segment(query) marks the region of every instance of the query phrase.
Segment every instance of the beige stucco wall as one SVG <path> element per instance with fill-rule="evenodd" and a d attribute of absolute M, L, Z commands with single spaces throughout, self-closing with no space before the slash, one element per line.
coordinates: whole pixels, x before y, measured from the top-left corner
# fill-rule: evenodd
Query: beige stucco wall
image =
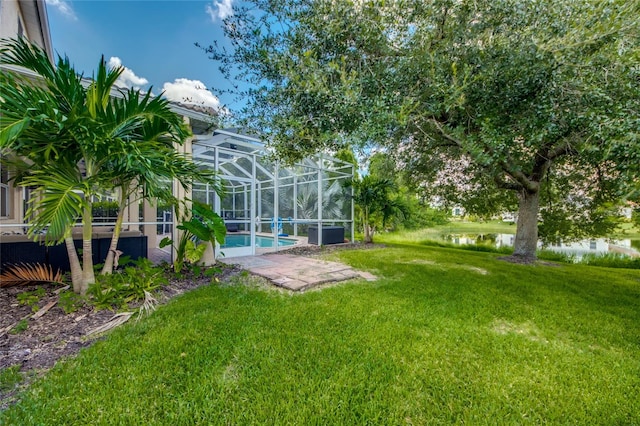
<path fill-rule="evenodd" d="M 45 0 L 0 0 L 0 38 L 14 38 L 18 37 L 19 21 L 21 24 L 23 37 L 42 48 L 46 51 L 49 57 L 53 62 L 53 52 L 52 48 Z"/>
<path fill-rule="evenodd" d="M 15 0 L 0 0 L 0 38 L 10 38 L 18 36 L 18 20 L 21 21 L 25 37 L 29 37 L 20 8 L 19 2 Z M 9 205 L 9 217 L 0 217 L 0 223 L 6 224 L 11 223 L 22 223 L 22 219 L 24 215 L 22 211 L 22 189 L 13 187 L 10 184 Z M 0 234 L 7 233 L 21 232 L 22 228 L 6 228 L 4 227 L 0 229 Z"/>
<path fill-rule="evenodd" d="M 30 34 L 28 34 L 26 26 L 19 2 L 16 0 L 0 0 L 0 38 L 15 38 L 18 34 L 18 18 L 22 23 L 22 27 L 26 38 L 30 39 Z"/>
<path fill-rule="evenodd" d="M 20 1 L 14 0 L 0 0 L 0 38 L 13 38 L 18 37 L 19 21 L 21 24 L 24 37 L 43 47 L 43 40 L 49 38 L 48 29 L 48 25 L 46 21 L 46 14 L 44 15 L 45 19 L 37 14 L 38 8 L 45 8 L 45 1 L 27 0 Z M 14 187 L 10 182 L 9 207 L 9 213 L 8 217 L 0 217 L 0 224 L 6 225 L 15 223 L 19 224 L 23 223 L 24 214 L 23 189 Z M 23 227 L 8 227 L 4 226 L 0 228 L 0 234 L 8 233 L 23 232 Z M 33 28 L 39 28 L 40 32 L 30 33 L 29 29 L 33 30 Z M 25 20 L 27 16 L 31 17 L 30 23 Z M 30 13 L 24 12 L 25 6 Z"/>

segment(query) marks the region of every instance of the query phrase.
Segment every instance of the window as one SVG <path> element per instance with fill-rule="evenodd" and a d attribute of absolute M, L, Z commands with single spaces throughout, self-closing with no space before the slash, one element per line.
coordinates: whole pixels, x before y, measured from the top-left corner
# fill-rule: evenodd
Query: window
<path fill-rule="evenodd" d="M 5 217 L 9 216 L 10 207 L 9 202 L 10 189 L 9 186 L 9 178 L 7 169 L 0 164 L 0 217 Z"/>
<path fill-rule="evenodd" d="M 597 248 L 597 241 L 595 240 L 590 240 L 590 250 L 596 250 Z"/>
<path fill-rule="evenodd" d="M 21 19 L 18 16 L 18 29 L 17 34 L 18 38 L 20 38 L 24 36 L 24 30 Z"/>

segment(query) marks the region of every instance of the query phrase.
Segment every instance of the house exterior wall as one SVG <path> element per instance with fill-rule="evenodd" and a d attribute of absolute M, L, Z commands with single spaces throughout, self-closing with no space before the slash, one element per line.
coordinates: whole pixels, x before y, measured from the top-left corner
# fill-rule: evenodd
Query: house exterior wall
<path fill-rule="evenodd" d="M 19 34 L 19 26 L 25 29 L 24 19 L 21 10 L 20 3 L 16 0 L 0 0 L 0 38 L 16 38 Z M 24 29 L 24 36 L 29 39 L 29 33 Z"/>
<path fill-rule="evenodd" d="M 0 0 L 0 38 L 14 38 L 22 36 L 44 49 L 52 60 L 53 56 L 51 46 L 46 7 L 44 0 Z M 1 183 L 5 189 L 0 197 L 0 224 L 4 225 L 0 229 L 0 233 L 20 233 L 24 231 L 21 226 L 5 226 L 13 224 L 22 224 L 25 216 L 24 202 L 25 198 L 25 190 L 19 187 L 15 187 L 4 178 L 12 176 L 3 173 L 3 179 Z"/>
<path fill-rule="evenodd" d="M 22 36 L 45 50 L 52 61 L 53 59 L 53 54 L 46 9 L 45 0 L 0 0 L 0 38 L 14 38 Z"/>

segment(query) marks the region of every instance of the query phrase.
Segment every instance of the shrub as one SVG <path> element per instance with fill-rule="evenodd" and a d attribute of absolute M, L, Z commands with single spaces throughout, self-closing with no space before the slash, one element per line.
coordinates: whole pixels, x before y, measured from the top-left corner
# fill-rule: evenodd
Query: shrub
<path fill-rule="evenodd" d="M 82 296 L 72 291 L 65 291 L 60 293 L 58 305 L 64 310 L 65 314 L 69 314 L 77 311 L 85 302 L 85 298 Z"/>
<path fill-rule="evenodd" d="M 92 203 L 92 217 L 95 219 L 105 219 L 109 218 L 114 220 L 118 215 L 119 209 L 118 202 L 114 201 L 100 201 Z"/>
<path fill-rule="evenodd" d="M 89 287 L 88 293 L 91 298 L 91 303 L 99 309 L 118 308 L 128 308 L 130 302 L 145 300 L 146 293 L 152 293 L 160 287 L 167 284 L 168 282 L 164 275 L 164 269 L 155 266 L 147 259 L 143 258 L 133 262 L 133 266 L 128 266 L 121 270 L 109 275 L 100 275 L 96 277 L 96 283 Z"/>
<path fill-rule="evenodd" d="M 614 253 L 608 253 L 603 255 L 599 255 L 588 254 L 584 256 L 580 262 L 587 265 L 617 268 L 640 269 L 640 258 L 636 258 Z"/>

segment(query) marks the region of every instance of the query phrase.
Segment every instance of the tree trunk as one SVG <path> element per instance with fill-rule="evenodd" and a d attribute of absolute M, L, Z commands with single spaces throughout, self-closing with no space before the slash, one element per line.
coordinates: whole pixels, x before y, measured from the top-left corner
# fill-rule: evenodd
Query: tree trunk
<path fill-rule="evenodd" d="M 74 243 L 71 233 L 65 237 L 65 244 L 67 249 L 71 272 L 71 276 L 73 288 L 74 292 L 80 294 L 81 292 L 83 275 L 82 277 L 82 269 Z"/>
<path fill-rule="evenodd" d="M 93 267 L 92 250 L 92 216 L 91 203 L 88 203 L 83 212 L 83 250 L 82 255 L 83 259 L 82 264 L 82 285 L 80 291 L 81 294 L 85 294 L 90 284 L 95 283 L 95 276 Z"/>
<path fill-rule="evenodd" d="M 536 254 L 538 235 L 539 191 L 531 192 L 523 190 L 518 193 L 519 205 L 516 235 L 515 239 L 513 256 L 520 258 L 528 262 L 533 262 L 536 258 Z"/>
<path fill-rule="evenodd" d="M 369 221 L 369 217 L 368 210 L 369 209 L 365 208 L 363 214 L 363 234 L 364 243 L 367 244 L 372 242 L 371 227 L 370 229 Z"/>
<path fill-rule="evenodd" d="M 106 259 L 105 260 L 104 265 L 102 271 L 101 270 L 102 275 L 111 274 L 113 271 L 114 260 L 118 242 L 121 231 L 122 224 L 124 216 L 124 210 L 126 205 L 126 201 L 127 197 L 124 195 L 124 191 L 123 189 L 121 196 L 119 204 L 119 209 L 117 218 Z"/>

